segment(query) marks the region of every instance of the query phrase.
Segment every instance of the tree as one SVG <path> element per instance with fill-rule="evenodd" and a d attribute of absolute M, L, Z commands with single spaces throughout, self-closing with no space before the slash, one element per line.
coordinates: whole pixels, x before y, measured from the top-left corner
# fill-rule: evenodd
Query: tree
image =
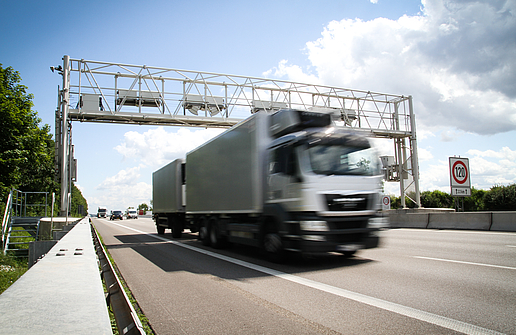
<path fill-rule="evenodd" d="M 486 210 L 486 207 L 484 199 L 485 199 L 485 195 L 489 192 L 488 191 L 482 190 L 478 190 L 473 187 L 471 187 L 471 196 L 469 197 L 465 197 L 464 200 L 464 211 L 468 212 L 475 211 L 482 211 Z"/>
<path fill-rule="evenodd" d="M 440 191 L 436 190 L 431 192 L 427 191 L 422 192 L 420 198 L 422 207 L 427 208 L 453 208 L 454 202 L 453 198 L 450 194 Z"/>
<path fill-rule="evenodd" d="M 50 127 L 46 125 L 39 127 L 41 120 L 33 109 L 32 94 L 27 93 L 27 87 L 20 84 L 21 78 L 18 72 L 11 67 L 3 68 L 0 63 L 0 200 L 3 204 L 10 189 L 14 188 L 24 191 L 36 191 L 55 192 L 57 188 L 54 178 L 54 142 L 50 133 Z"/>
<path fill-rule="evenodd" d="M 86 200 L 83 196 L 81 191 L 73 184 L 72 186 L 71 199 L 71 207 L 70 212 L 72 216 L 79 217 L 86 215 L 88 211 L 88 205 Z"/>
<path fill-rule="evenodd" d="M 138 205 L 138 210 L 144 210 L 142 211 L 147 212 L 149 209 L 148 205 L 145 203 L 141 203 L 143 204 Z"/>
<path fill-rule="evenodd" d="M 486 210 L 493 211 L 516 211 L 516 184 L 506 186 L 502 186 L 498 185 L 494 186 L 485 194 L 484 199 Z"/>

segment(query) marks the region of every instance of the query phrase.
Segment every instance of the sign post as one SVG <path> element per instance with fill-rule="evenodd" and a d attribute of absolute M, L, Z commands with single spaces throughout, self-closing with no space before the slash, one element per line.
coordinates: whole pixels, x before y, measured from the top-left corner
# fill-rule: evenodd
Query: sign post
<path fill-rule="evenodd" d="M 449 160 L 450 171 L 450 175 L 451 195 L 453 196 L 462 197 L 471 196 L 470 177 L 469 162 L 469 158 L 464 158 L 450 157 Z"/>

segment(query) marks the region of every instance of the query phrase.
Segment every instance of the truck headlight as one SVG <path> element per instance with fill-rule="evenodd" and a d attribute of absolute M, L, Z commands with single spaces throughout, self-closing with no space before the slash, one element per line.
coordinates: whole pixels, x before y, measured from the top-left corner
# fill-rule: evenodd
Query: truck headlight
<path fill-rule="evenodd" d="M 306 231 L 327 231 L 330 229 L 325 221 L 300 221 L 300 226 L 301 230 Z"/>
<path fill-rule="evenodd" d="M 373 217 L 368 220 L 368 226 L 371 228 L 377 228 L 379 229 L 384 228 L 388 228 L 389 226 L 389 218 L 387 217 Z"/>

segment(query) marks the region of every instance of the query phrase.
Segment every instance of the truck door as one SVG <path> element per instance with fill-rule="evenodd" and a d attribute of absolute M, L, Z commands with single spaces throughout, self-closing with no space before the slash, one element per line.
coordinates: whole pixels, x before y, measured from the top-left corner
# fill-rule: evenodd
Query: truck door
<path fill-rule="evenodd" d="M 298 171 L 297 157 L 295 153 L 294 147 L 290 145 L 273 149 L 270 153 L 269 159 L 268 194 L 267 199 L 269 203 L 280 203 L 284 204 L 287 210 L 292 208 L 294 204 L 300 201 L 298 186 L 300 179 Z"/>

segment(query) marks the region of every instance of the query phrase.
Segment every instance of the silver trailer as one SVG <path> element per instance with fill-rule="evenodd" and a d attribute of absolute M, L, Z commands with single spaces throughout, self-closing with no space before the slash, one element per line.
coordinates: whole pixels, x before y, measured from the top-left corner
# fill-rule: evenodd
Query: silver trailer
<path fill-rule="evenodd" d="M 171 228 L 174 237 L 180 237 L 185 227 L 197 233 L 203 244 L 219 248 L 231 242 L 261 247 L 271 259 L 281 259 L 287 250 L 311 253 L 340 252 L 350 256 L 359 249 L 377 247 L 379 240 L 377 231 L 388 223 L 378 214 L 380 209 L 380 161 L 367 138 L 347 130 L 333 127 L 330 114 L 286 109 L 272 114 L 259 112 L 186 155 L 186 162 L 176 160 L 153 174 L 153 191 L 154 217 L 159 235 L 167 228 Z"/>
<path fill-rule="evenodd" d="M 196 149 L 188 153 L 186 166 L 187 186 L 186 200 L 188 214 L 256 214 L 262 212 L 264 201 L 266 162 L 267 147 L 270 142 L 268 131 L 268 115 L 264 113 L 258 113 Z"/>
<path fill-rule="evenodd" d="M 163 234 L 166 228 L 172 229 L 173 237 L 181 237 L 185 212 L 184 191 L 185 179 L 185 174 L 184 170 L 185 166 L 183 159 L 177 159 L 153 173 L 153 216 L 156 222 L 157 230 L 159 234 Z"/>

